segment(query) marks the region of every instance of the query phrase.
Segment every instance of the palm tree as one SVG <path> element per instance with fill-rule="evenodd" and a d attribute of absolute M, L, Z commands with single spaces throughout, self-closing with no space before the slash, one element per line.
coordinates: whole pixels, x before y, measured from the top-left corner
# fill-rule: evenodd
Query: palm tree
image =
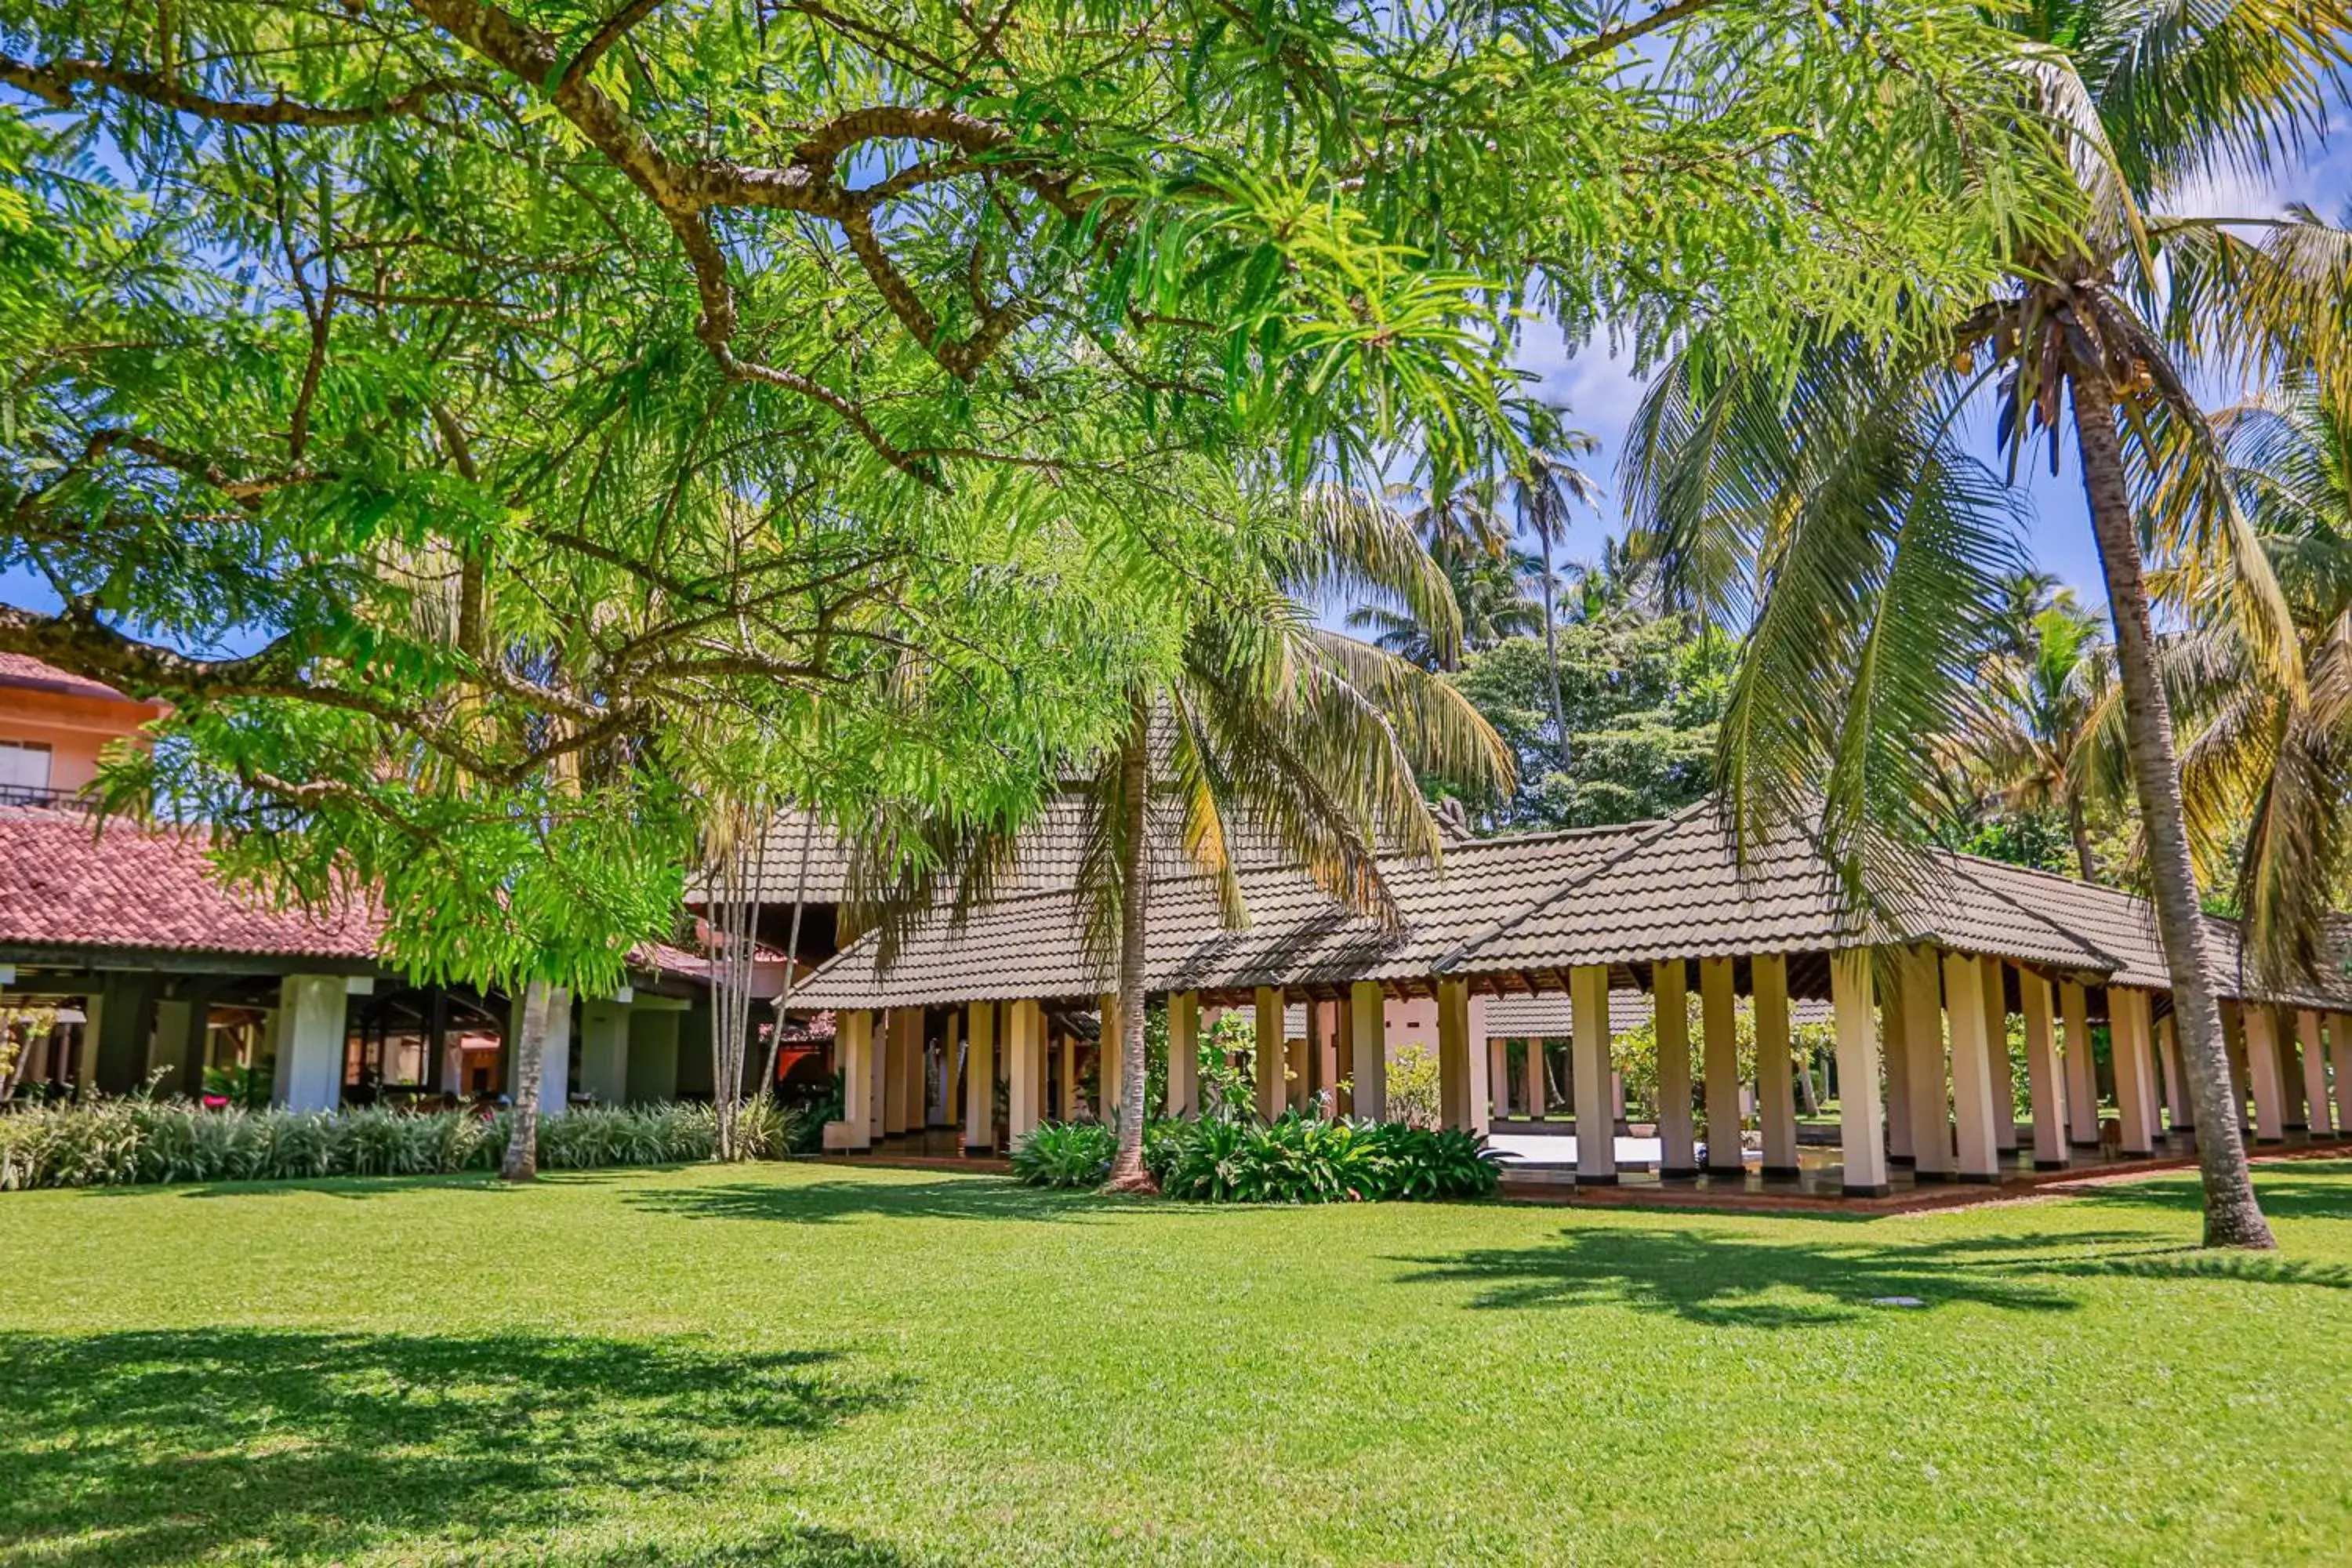
<path fill-rule="evenodd" d="M 1889 350 L 1823 330 L 1793 375 L 1701 332 L 1664 372 L 1645 400 L 1629 453 L 1630 498 L 1669 565 L 1736 626 L 1755 611 L 1718 759 L 1739 837 L 1824 800 L 1824 827 L 1858 897 L 1904 876 L 1925 833 L 1933 761 L 1915 738 L 1956 729 L 1972 669 L 1954 650 L 1978 646 L 1998 610 L 2000 572 L 2020 563 L 2013 537 L 2021 502 L 1958 446 L 1957 426 L 1980 389 L 2000 392 L 2000 435 L 2011 460 L 2045 436 L 2053 465 L 2071 433 L 2110 603 L 2133 787 L 2197 1111 L 2208 1245 L 2270 1247 L 2229 1098 L 2226 1063 L 2131 490 L 2135 463 L 2179 502 L 2153 536 L 2160 559 L 2189 576 L 2190 592 L 2228 605 L 2275 679 L 2299 681 L 2284 601 L 2229 487 L 2216 435 L 2187 390 L 2185 367 L 2201 361 L 2248 369 L 2309 360 L 2344 376 L 2352 239 L 2305 212 L 2260 223 L 2259 239 L 2221 216 L 2159 210 L 2200 174 L 2257 167 L 2319 132 L 2352 20 L 2341 1 L 2245 0 L 2224 7 L 2040 5 L 2001 14 L 2029 52 L 2031 107 L 2063 133 L 2083 215 L 2073 233 L 2020 232 L 2003 287 L 1979 300 L 1919 295 L 1920 337 Z"/>
<path fill-rule="evenodd" d="M 2285 984 L 2313 977 L 2339 959 L 2331 923 L 2352 893 L 2352 415 L 2302 384 L 2279 395 L 2228 411 L 2216 420 L 2227 444 L 2239 498 L 2257 529 L 2293 616 L 2305 679 L 2298 688 L 2267 679 L 2263 662 L 2231 620 L 2191 601 L 2176 606 L 2191 623 L 2164 648 L 2168 690 L 2173 692 L 2183 727 L 2183 794 L 2191 847 L 2207 879 L 2230 886 L 2245 921 L 2248 956 L 2264 978 Z"/>
<path fill-rule="evenodd" d="M 2054 591 L 2038 574 L 2020 574 L 2005 584 L 2010 599 L 1983 666 L 1979 700 L 1971 727 L 1961 739 L 1961 764 L 1996 792 L 2006 807 L 2023 813 L 2063 812 L 2082 879 L 2098 879 L 2086 817 L 2084 749 L 2108 684 L 2105 646 L 2095 616 L 2076 605 L 2070 591 Z"/>
<path fill-rule="evenodd" d="M 1302 524 L 1262 562 L 1269 592 L 1252 602 L 1222 597 L 1201 603 L 1175 667 L 1161 682 L 1130 690 L 1128 732 L 1090 774 L 1067 784 L 1084 817 L 1076 881 L 1088 951 L 1115 961 L 1123 1062 L 1112 1190 L 1150 1191 L 1142 1158 L 1145 1101 L 1144 958 L 1156 862 L 1177 856 L 1214 882 L 1222 918 L 1239 928 L 1250 919 L 1239 876 L 1242 851 L 1252 846 L 1301 870 L 1335 901 L 1388 923 L 1399 918 L 1376 859 L 1386 849 L 1435 860 L 1444 841 L 1420 788 L 1423 774 L 1444 778 L 1474 795 L 1507 795 L 1514 773 L 1507 748 L 1475 708 L 1445 680 L 1396 655 L 1313 625 L 1300 603 L 1339 589 L 1384 594 L 1401 601 L 1443 647 L 1459 640 L 1452 586 L 1422 543 L 1411 519 L 1358 493 L 1326 489 L 1307 499 Z M 900 920 L 929 904 L 934 879 L 951 875 L 970 889 L 1012 860 L 1015 842 L 1000 831 L 946 826 L 932 847 L 937 868 L 903 879 L 876 912 Z"/>
<path fill-rule="evenodd" d="M 1525 593 L 1534 558 L 1510 544 L 1509 530 L 1496 508 L 1490 484 L 1465 485 L 1444 471 L 1432 476 L 1424 488 L 1394 484 L 1385 492 L 1404 530 L 1420 542 L 1450 587 L 1451 611 L 1432 621 L 1392 590 L 1370 585 L 1381 601 L 1352 609 L 1346 622 L 1351 629 L 1370 633 L 1373 644 L 1427 670 L 1458 669 L 1461 653 L 1536 630 L 1543 612 Z"/>
<path fill-rule="evenodd" d="M 1596 453 L 1599 443 L 1590 435 L 1563 427 L 1550 410 L 1541 410 L 1530 420 L 1529 441 L 1511 470 L 1509 486 L 1521 528 L 1534 536 L 1539 546 L 1543 636 L 1560 772 L 1569 771 L 1570 742 L 1561 689 L 1556 632 L 1558 616 L 1553 551 L 1564 541 L 1572 503 L 1597 504 L 1600 487 L 1571 460 Z"/>

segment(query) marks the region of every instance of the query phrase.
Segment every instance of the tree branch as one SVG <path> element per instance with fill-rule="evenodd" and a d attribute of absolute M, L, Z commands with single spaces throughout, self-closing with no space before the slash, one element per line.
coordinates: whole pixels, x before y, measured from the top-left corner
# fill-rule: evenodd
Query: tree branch
<path fill-rule="evenodd" d="M 115 67 L 96 59 L 67 58 L 37 64 L 0 55 L 0 80 L 63 110 L 79 107 L 78 88 L 87 85 L 120 91 L 159 106 L 231 124 L 327 127 L 361 125 L 422 113 L 436 99 L 457 94 L 488 95 L 492 89 L 487 82 L 469 77 L 433 78 L 377 104 L 337 107 L 276 99 L 267 101 L 225 100 L 193 91 L 154 73 Z"/>

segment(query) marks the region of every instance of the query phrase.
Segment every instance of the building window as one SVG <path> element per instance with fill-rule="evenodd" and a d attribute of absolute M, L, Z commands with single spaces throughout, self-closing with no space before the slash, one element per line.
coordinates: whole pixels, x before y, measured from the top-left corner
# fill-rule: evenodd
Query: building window
<path fill-rule="evenodd" d="M 14 799 L 46 797 L 49 791 L 51 773 L 51 749 L 47 743 L 19 741 L 0 740 L 0 804 Z"/>

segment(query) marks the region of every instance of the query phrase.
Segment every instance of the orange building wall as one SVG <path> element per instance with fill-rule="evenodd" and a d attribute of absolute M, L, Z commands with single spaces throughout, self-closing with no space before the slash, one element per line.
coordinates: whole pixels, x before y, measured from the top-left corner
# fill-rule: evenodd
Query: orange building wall
<path fill-rule="evenodd" d="M 47 743 L 51 749 L 49 786 L 68 792 L 89 783 L 95 774 L 103 747 L 114 740 L 137 736 L 141 725 L 162 710 L 160 706 L 121 699 L 97 698 L 0 684 L 0 739 Z"/>

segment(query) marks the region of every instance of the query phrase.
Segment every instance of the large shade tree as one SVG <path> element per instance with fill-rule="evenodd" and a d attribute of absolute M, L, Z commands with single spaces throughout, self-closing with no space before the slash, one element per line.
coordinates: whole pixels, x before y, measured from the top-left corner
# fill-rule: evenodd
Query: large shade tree
<path fill-rule="evenodd" d="M 2275 681 L 2299 683 L 2291 626 L 2268 564 L 2231 491 L 2219 442 L 2187 386 L 2198 364 L 2263 370 L 2299 360 L 2344 374 L 2352 242 L 2307 214 L 2247 225 L 2171 199 L 2212 171 L 2263 169 L 2323 130 L 2335 71 L 2346 62 L 2347 16 L 2342 5 L 2249 2 L 2221 7 L 2057 5 L 1998 13 L 2028 47 L 2037 119 L 2068 151 L 2080 193 L 2080 219 L 2060 229 L 2019 229 L 2001 285 L 1983 294 L 1920 290 L 1918 343 L 1882 355 L 1829 322 L 1798 367 L 1748 363 L 1732 337 L 1703 332 L 1665 370 L 1645 402 L 1630 462 L 1633 500 L 1679 581 L 1748 637 L 1725 728 L 1719 765 L 1741 836 L 1823 805 L 1826 836 L 1863 897 L 1906 879 L 1935 807 L 1934 752 L 1916 740 L 1960 730 L 1976 648 L 1999 613 L 2002 575 L 2023 564 L 2016 537 L 2022 502 L 1959 443 L 1979 395 L 1998 399 L 1995 427 L 2012 458 L 2073 447 L 2105 581 L 2133 786 L 2197 1112 L 2208 1244 L 2267 1247 L 2273 1241 L 2254 1197 L 2235 1115 L 2186 822 L 2173 724 L 2160 681 L 2143 544 L 2195 595 L 2228 607 Z M 2174 500 L 2145 541 L 2130 494 L 2135 467 Z"/>
<path fill-rule="evenodd" d="M 404 4 L 0 0 L 0 335 L 11 347 L 0 437 L 0 564 L 43 585 L 0 614 L 0 644 L 173 703 L 149 774 L 116 793 L 211 817 L 233 868 L 301 898 L 365 885 L 385 899 L 395 954 L 420 970 L 521 986 L 609 987 L 633 939 L 662 930 L 706 801 L 765 789 L 858 816 L 861 794 L 1003 825 L 1035 809 L 1050 780 L 1120 748 L 1134 689 L 1171 676 L 1193 621 L 1183 590 L 1266 559 L 1226 508 L 1184 504 L 1194 486 L 1262 468 L 1292 492 L 1325 467 L 1364 475 L 1402 442 L 1462 468 L 1495 418 L 1522 309 L 1657 331 L 1719 320 L 1772 355 L 1793 309 L 1883 337 L 1912 293 L 1980 282 L 2011 224 L 2054 188 L 2018 117 L 2008 39 L 1951 0 L 1890 0 L 1865 14 L 1767 0 L 1700 0 L 1633 16 L 1559 4 L 1369 11 L 1331 0 L 1253 9 L 1158 1 L 665 5 L 647 0 L 411 0 Z"/>

